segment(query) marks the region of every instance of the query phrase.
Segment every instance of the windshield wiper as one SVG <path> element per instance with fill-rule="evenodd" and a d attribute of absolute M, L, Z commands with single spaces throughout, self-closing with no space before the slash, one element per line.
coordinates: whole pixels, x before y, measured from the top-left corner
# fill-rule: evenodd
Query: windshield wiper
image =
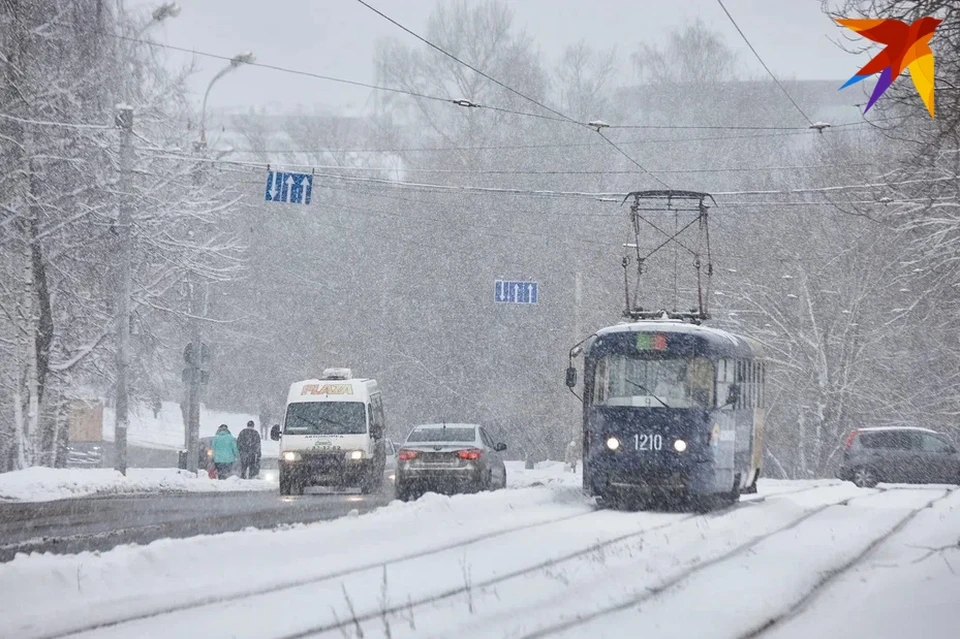
<path fill-rule="evenodd" d="M 648 394 L 648 395 L 653 397 L 659 402 L 666 408 L 671 408 L 666 403 L 644 386 L 634 381 L 624 377 L 624 380 Z"/>
<path fill-rule="evenodd" d="M 314 433 L 305 433 L 308 434 L 320 434 L 324 435 L 345 434 L 343 433 L 326 433 L 322 431 L 320 422 L 311 420 L 306 418 L 300 418 L 314 428 Z M 321 416 L 317 416 L 318 419 L 330 424 L 337 426 L 342 429 L 346 429 L 346 424 Z"/>

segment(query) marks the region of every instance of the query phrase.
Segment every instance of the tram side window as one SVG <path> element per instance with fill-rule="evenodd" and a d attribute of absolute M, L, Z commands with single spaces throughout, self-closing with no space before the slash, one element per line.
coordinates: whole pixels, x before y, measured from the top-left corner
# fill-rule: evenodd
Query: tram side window
<path fill-rule="evenodd" d="M 759 372 L 759 362 L 752 362 L 752 372 L 754 392 L 754 398 L 753 407 L 760 407 L 760 395 Z"/>
<path fill-rule="evenodd" d="M 710 360 L 703 358 L 694 358 L 688 363 L 687 370 L 687 374 L 691 397 L 694 405 L 702 407 L 712 407 L 715 400 L 713 394 L 714 388 L 712 383 L 714 375 L 713 365 Z"/>
<path fill-rule="evenodd" d="M 722 359 L 717 362 L 717 376 L 716 391 L 717 405 L 722 406 L 727 400 L 729 389 L 736 379 L 736 361 L 728 359 Z M 735 408 L 736 404 L 724 407 L 728 410 Z"/>
<path fill-rule="evenodd" d="M 747 361 L 743 361 L 743 386 L 744 390 L 743 397 L 743 401 L 739 408 L 749 408 L 752 404 L 752 400 L 753 388 L 751 378 L 751 362 Z"/>
<path fill-rule="evenodd" d="M 736 383 L 738 384 L 740 391 L 738 400 L 735 405 L 736 409 L 744 408 L 748 391 L 746 377 L 746 362 L 738 360 L 736 364 Z"/>
<path fill-rule="evenodd" d="M 764 377 L 763 366 L 760 362 L 743 360 L 739 360 L 734 363 L 734 378 L 740 389 L 739 398 L 733 408 L 740 409 L 763 407 L 763 387 Z M 726 389 L 724 388 L 722 397 L 726 397 Z M 721 383 L 718 376 L 718 390 Z"/>
<path fill-rule="evenodd" d="M 758 406 L 762 408 L 765 402 L 765 366 L 762 362 L 758 364 L 758 379 L 759 399 Z"/>

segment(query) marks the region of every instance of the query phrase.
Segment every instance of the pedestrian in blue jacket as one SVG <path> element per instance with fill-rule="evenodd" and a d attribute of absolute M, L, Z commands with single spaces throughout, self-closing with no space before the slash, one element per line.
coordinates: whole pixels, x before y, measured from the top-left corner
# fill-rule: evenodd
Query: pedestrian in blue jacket
<path fill-rule="evenodd" d="M 230 432 L 226 424 L 221 424 L 217 431 L 216 435 L 212 438 L 211 446 L 213 453 L 213 461 L 217 472 L 218 478 L 222 480 L 227 478 L 230 474 L 234 464 L 239 456 L 238 446 L 236 440 Z"/>

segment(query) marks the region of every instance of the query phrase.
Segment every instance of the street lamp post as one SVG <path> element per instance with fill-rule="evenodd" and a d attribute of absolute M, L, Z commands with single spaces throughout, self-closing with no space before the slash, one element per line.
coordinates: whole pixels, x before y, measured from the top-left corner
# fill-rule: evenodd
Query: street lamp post
<path fill-rule="evenodd" d="M 203 300 L 200 299 L 200 282 L 191 286 L 192 335 L 187 351 L 193 354 L 192 358 L 188 357 L 185 379 L 188 385 L 188 405 L 185 438 L 187 470 L 196 473 L 199 454 L 199 432 L 201 387 L 206 375 L 206 358 L 207 349 L 203 342 L 198 318 L 205 316 L 209 293 L 209 288 L 204 284 Z M 205 124 L 207 102 L 211 89 L 218 80 L 241 65 L 252 63 L 255 59 L 252 52 L 248 51 L 237 54 L 231 59 L 228 65 L 219 71 L 210 81 L 205 91 L 200 118 L 200 138 L 195 144 L 195 150 L 200 156 L 195 179 L 199 185 L 201 178 L 202 165 L 206 149 Z"/>
<path fill-rule="evenodd" d="M 228 73 L 243 64 L 249 64 L 255 61 L 255 57 L 253 53 L 249 51 L 245 51 L 236 55 L 232 58 L 227 66 L 222 69 L 213 77 L 208 85 L 204 95 L 202 106 L 200 122 L 200 139 L 199 144 L 201 149 L 206 147 L 205 128 L 205 122 L 207 102 L 210 92 L 216 82 Z"/>
<path fill-rule="evenodd" d="M 116 124 L 121 131 L 119 180 L 121 195 L 118 213 L 118 231 L 121 243 L 120 258 L 120 279 L 117 327 L 117 375 L 115 393 L 115 429 L 114 436 L 115 454 L 114 467 L 125 476 L 127 465 L 127 434 L 129 419 L 128 379 L 129 375 L 132 278 L 132 211 L 133 205 L 131 177 L 133 165 L 132 135 L 134 116 L 133 107 L 125 101 L 117 106 Z M 150 21 L 137 32 L 137 39 L 149 28 L 179 14 L 181 9 L 176 2 L 168 2 L 157 7 L 152 14 Z M 128 88 L 124 82 L 123 93 L 129 95 Z"/>

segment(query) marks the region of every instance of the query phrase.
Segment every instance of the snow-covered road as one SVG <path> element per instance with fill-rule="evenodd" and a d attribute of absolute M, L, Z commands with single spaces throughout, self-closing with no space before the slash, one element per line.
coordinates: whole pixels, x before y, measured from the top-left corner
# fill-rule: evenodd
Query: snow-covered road
<path fill-rule="evenodd" d="M 396 502 L 371 514 L 277 531 L 252 531 L 123 547 L 99 555 L 23 556 L 0 567 L 0 592 L 4 592 L 0 635 L 23 637 L 132 637 L 209 636 L 252 637 L 447 637 L 468 635 L 472 637 L 750 637 L 806 638 L 832 636 L 955 638 L 960 622 L 960 578 L 951 572 L 960 528 L 960 493 L 950 486 L 883 486 L 869 491 L 841 482 L 761 482 L 761 491 L 734 508 L 709 514 L 595 511 L 577 489 L 578 476 L 547 469 L 514 473 L 516 489 L 450 498 L 428 494 L 413 504 Z"/>

